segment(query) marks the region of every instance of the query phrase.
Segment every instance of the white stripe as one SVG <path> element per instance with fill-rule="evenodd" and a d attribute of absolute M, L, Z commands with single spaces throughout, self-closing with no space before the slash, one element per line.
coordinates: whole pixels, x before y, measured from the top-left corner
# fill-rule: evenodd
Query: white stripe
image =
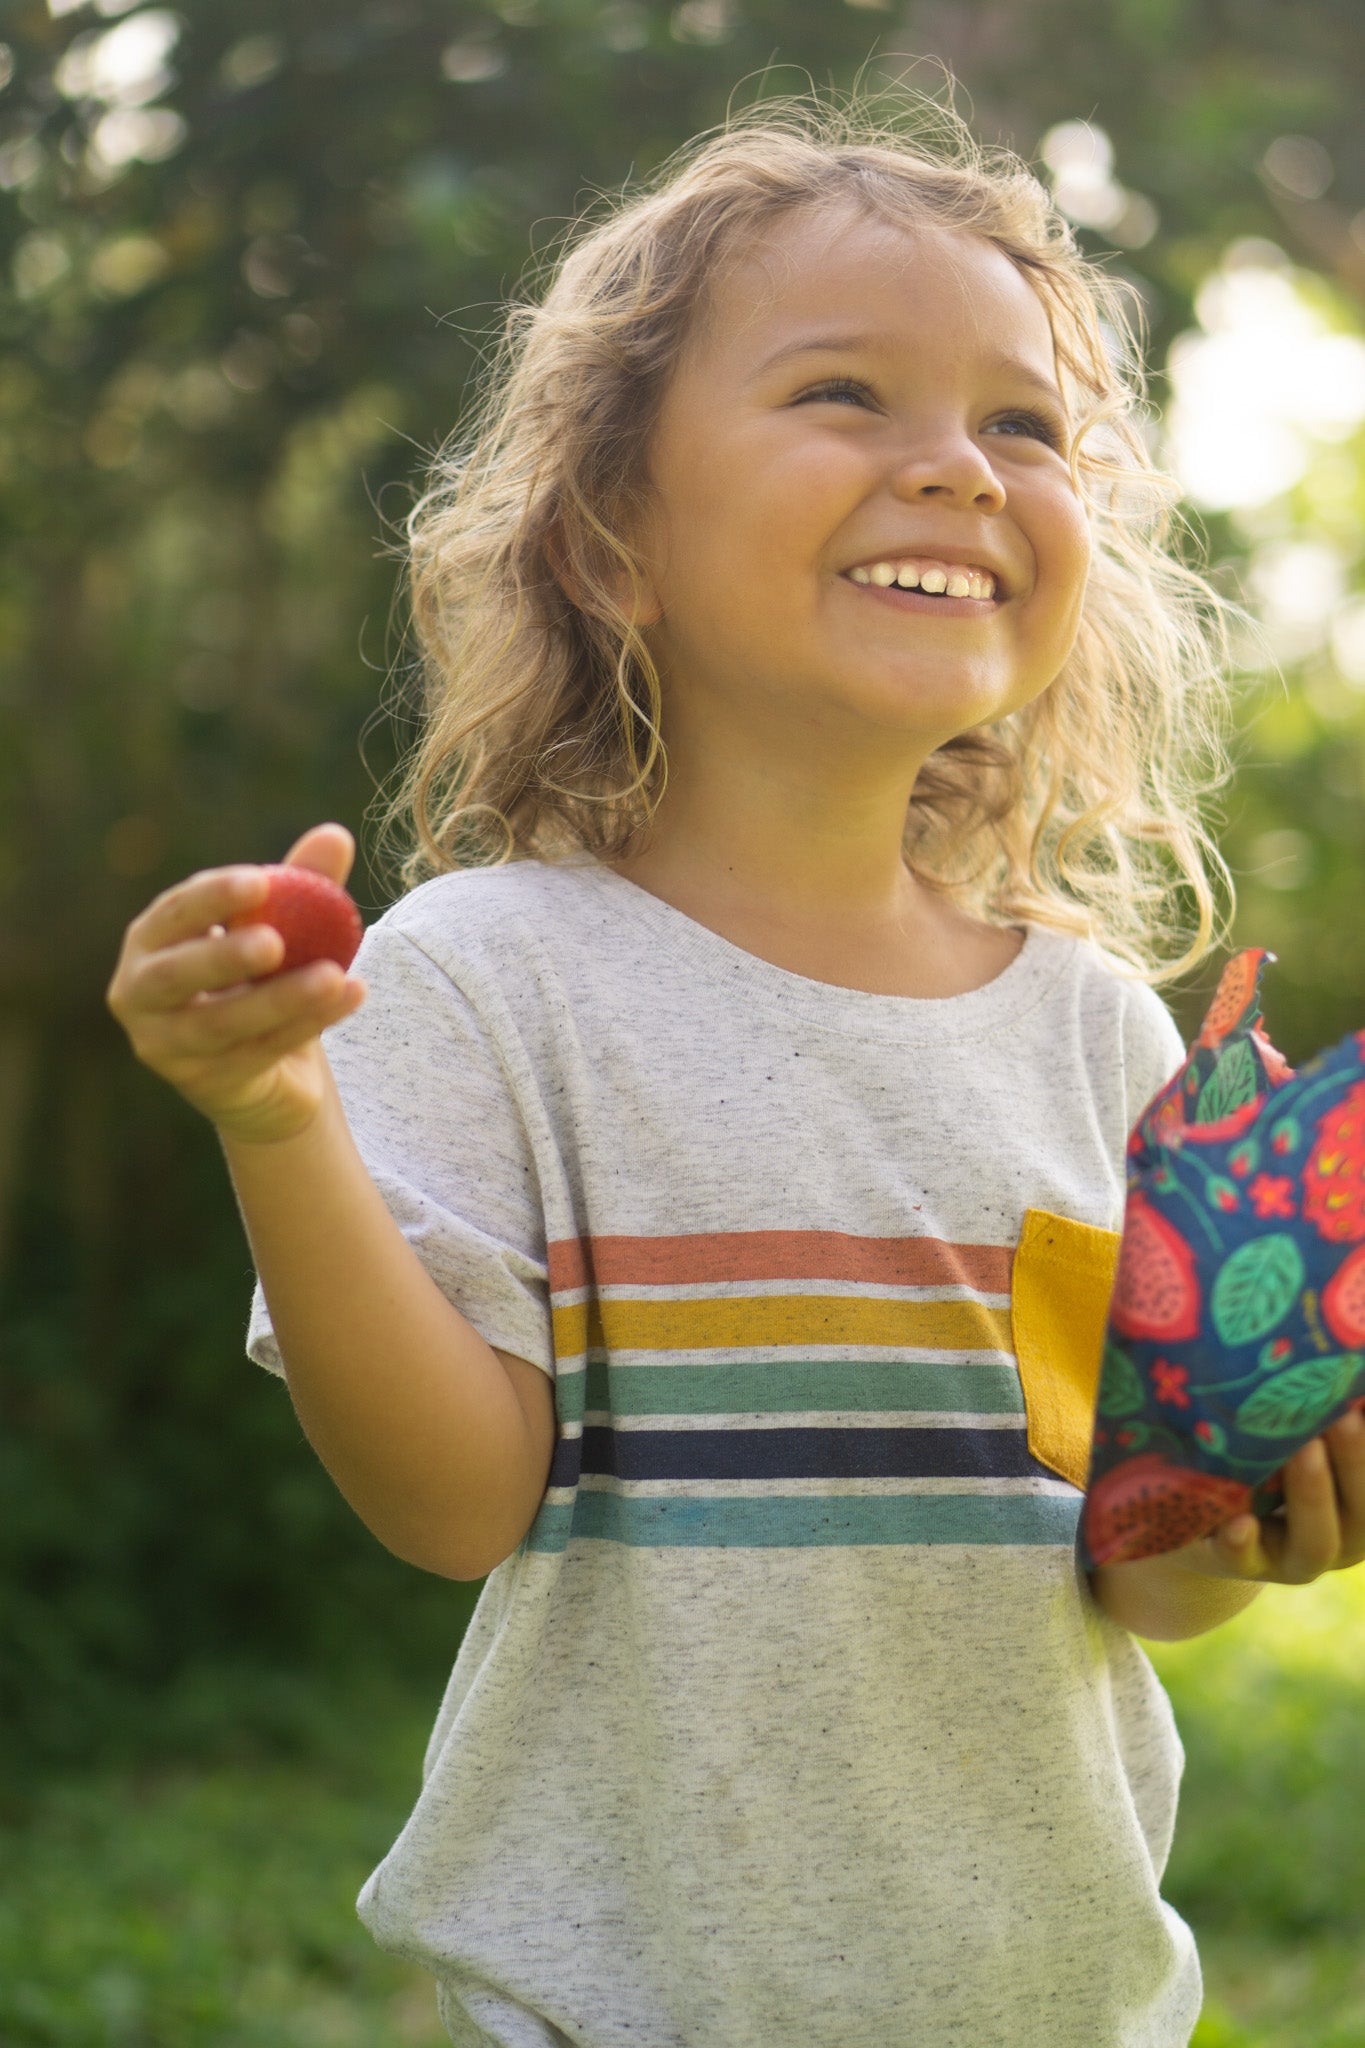
<path fill-rule="evenodd" d="M 794 1278 L 770 1280 L 653 1284 L 615 1284 L 551 1290 L 552 1306 L 556 1309 L 581 1304 L 596 1295 L 597 1299 L 626 1301 L 736 1299 L 794 1296 L 809 1297 L 837 1296 L 849 1298 L 911 1302 L 969 1301 L 994 1308 L 1009 1308 L 1011 1297 L 1009 1293 L 984 1292 L 965 1284 L 945 1282 L 922 1286 L 896 1285 L 884 1283 Z"/>
<path fill-rule="evenodd" d="M 939 1348 L 893 1344 L 875 1345 L 838 1345 L 803 1339 L 795 1343 L 657 1350 L 611 1348 L 610 1359 L 614 1365 L 644 1366 L 666 1370 L 674 1366 L 694 1366 L 712 1364 L 771 1364 L 780 1368 L 784 1354 L 824 1361 L 950 1365 L 991 1364 L 1014 1368 L 1017 1362 L 1012 1351 L 1001 1348 Z M 588 1354 L 582 1350 L 560 1356 L 557 1368 L 562 1372 L 581 1371 Z M 593 1347 L 597 1356 L 604 1356 L 604 1347 Z"/>

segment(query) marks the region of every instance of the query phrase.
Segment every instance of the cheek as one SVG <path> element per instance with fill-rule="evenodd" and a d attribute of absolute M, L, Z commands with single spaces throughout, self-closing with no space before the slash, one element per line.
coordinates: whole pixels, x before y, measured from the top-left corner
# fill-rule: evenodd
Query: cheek
<path fill-rule="evenodd" d="M 1045 570 L 1053 587 L 1056 611 L 1059 616 L 1073 622 L 1079 617 L 1091 561 L 1092 541 L 1089 524 L 1083 505 L 1069 493 L 1057 506 L 1046 530 L 1048 535 Z"/>

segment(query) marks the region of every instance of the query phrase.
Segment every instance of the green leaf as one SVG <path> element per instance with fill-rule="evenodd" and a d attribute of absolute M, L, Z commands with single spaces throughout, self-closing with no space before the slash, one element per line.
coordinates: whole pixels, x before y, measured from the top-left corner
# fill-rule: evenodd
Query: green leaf
<path fill-rule="evenodd" d="M 1250 1044 L 1243 1038 L 1237 1041 L 1225 1051 L 1199 1094 L 1193 1122 L 1199 1124 L 1217 1121 L 1256 1097 L 1259 1080 Z"/>
<path fill-rule="evenodd" d="M 1135 1413 L 1143 1407 L 1144 1395 L 1142 1383 L 1136 1369 L 1126 1355 L 1112 1345 L 1106 1345 L 1098 1405 L 1099 1412 L 1105 1416 L 1114 1417 Z"/>
<path fill-rule="evenodd" d="M 1214 1282 L 1209 1307 L 1219 1340 L 1228 1345 L 1246 1344 L 1264 1336 L 1280 1322 L 1299 1296 L 1304 1280 L 1303 1260 L 1293 1237 L 1283 1232 L 1243 1242 L 1224 1262 Z"/>
<path fill-rule="evenodd" d="M 1318 1433 L 1318 1427 L 1348 1389 L 1365 1360 L 1359 1352 L 1320 1357 L 1295 1366 L 1262 1385 L 1242 1406 L 1237 1414 L 1238 1426 L 1247 1433 L 1270 1437 L 1304 1436 L 1305 1440 Z"/>

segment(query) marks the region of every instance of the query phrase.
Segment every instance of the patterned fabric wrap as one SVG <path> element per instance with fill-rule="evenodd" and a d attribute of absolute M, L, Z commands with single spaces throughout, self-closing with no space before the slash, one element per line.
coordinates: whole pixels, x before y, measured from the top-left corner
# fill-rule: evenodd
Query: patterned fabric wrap
<path fill-rule="evenodd" d="M 1125 1219 L 1100 1372 L 1092 1453 L 1078 1542 L 1083 1568 L 1136 1560 L 1185 1546 L 1247 1510 L 1263 1517 L 1283 1512 L 1283 1465 L 1352 1406 L 1365 1409 L 1365 1031 L 1358 1031 L 1293 1071 L 1260 1030 L 1260 979 L 1269 951 L 1248 948 L 1230 960 L 1186 1062 L 1150 1102 L 1128 1139 Z"/>

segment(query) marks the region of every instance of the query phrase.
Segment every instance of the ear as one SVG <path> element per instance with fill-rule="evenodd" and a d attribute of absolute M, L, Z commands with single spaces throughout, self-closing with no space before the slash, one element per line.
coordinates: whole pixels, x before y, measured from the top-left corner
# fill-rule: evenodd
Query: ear
<path fill-rule="evenodd" d="M 555 519 L 546 531 L 545 548 L 556 581 L 576 608 L 591 615 L 597 610 L 573 565 L 559 521 Z M 662 608 L 646 570 L 637 600 L 632 591 L 630 575 L 614 556 L 612 570 L 605 578 L 606 586 L 621 609 L 629 615 L 634 601 L 639 605 L 634 618 L 637 626 L 653 625 L 662 615 Z"/>

